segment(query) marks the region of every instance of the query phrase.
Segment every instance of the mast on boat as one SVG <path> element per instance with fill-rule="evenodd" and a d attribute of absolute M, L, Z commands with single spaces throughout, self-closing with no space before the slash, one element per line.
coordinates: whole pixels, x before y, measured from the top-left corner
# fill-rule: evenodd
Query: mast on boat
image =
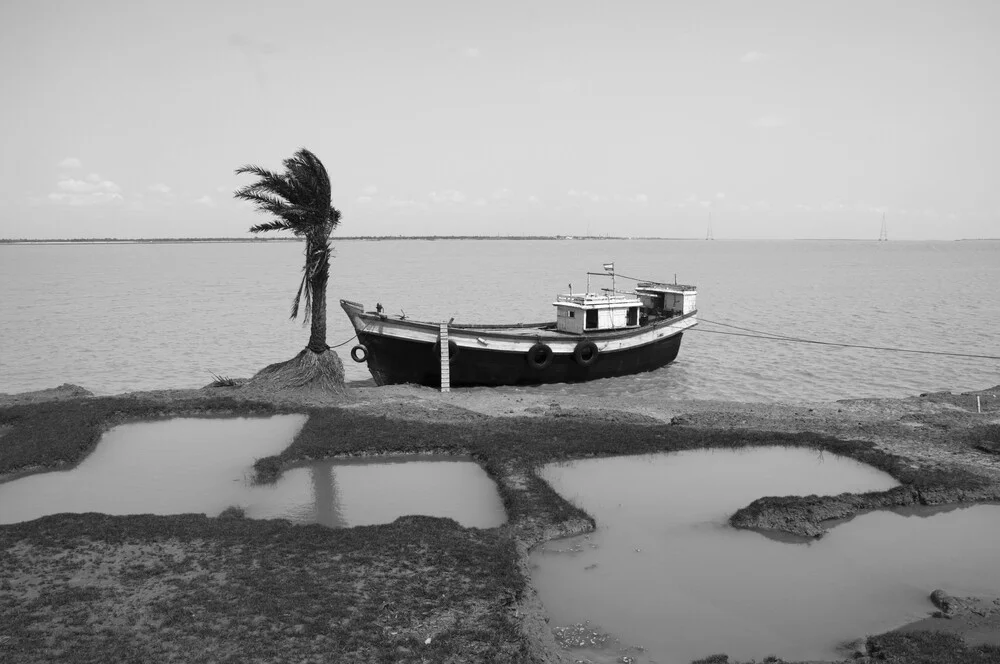
<path fill-rule="evenodd" d="M 878 241 L 888 241 L 887 232 L 887 227 L 885 218 L 885 214 L 883 211 L 882 216 L 882 220 L 880 234 Z"/>
<path fill-rule="evenodd" d="M 707 232 L 706 236 L 706 240 L 714 240 L 714 236 L 712 226 L 712 214 L 710 210 Z"/>

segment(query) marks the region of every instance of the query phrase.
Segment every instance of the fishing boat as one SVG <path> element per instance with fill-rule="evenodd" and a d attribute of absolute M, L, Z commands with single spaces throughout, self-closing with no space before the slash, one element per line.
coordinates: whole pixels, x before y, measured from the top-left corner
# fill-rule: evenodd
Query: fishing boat
<path fill-rule="evenodd" d="M 605 273 L 588 272 L 588 292 L 559 294 L 553 303 L 556 318 L 553 322 L 486 325 L 414 321 L 403 315 L 385 314 L 380 304 L 375 311 L 366 311 L 362 304 L 346 300 L 339 301 L 355 328 L 359 343 L 350 350 L 353 361 L 366 363 L 377 385 L 410 383 L 434 387 L 525 385 L 578 382 L 642 373 L 662 368 L 677 358 L 683 333 L 697 324 L 696 286 L 632 279 L 637 282 L 633 291 L 617 292 L 613 263 L 605 264 Z M 611 277 L 613 287 L 590 293 L 590 276 Z"/>

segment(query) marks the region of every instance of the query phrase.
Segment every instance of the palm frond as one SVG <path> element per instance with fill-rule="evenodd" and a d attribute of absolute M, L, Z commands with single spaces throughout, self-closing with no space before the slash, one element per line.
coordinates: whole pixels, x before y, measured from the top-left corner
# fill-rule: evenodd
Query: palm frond
<path fill-rule="evenodd" d="M 242 174 L 249 173 L 257 176 L 260 179 L 255 183 L 243 189 L 253 189 L 272 193 L 285 199 L 290 201 L 294 195 L 294 188 L 290 186 L 286 176 L 274 172 L 255 165 L 245 165 L 235 170 L 236 174 Z"/>
<path fill-rule="evenodd" d="M 278 220 L 270 221 L 255 225 L 250 228 L 249 232 L 256 234 L 262 232 L 289 230 L 295 231 L 295 228 L 286 221 L 282 219 Z"/>
<path fill-rule="evenodd" d="M 290 313 L 290 318 L 293 319 L 297 318 L 299 309 L 300 302 L 304 292 L 308 292 L 310 288 L 308 282 L 308 274 L 304 268 L 303 272 L 303 276 L 296 294 L 293 300 Z M 307 296 L 307 313 L 308 311 L 308 302 L 309 298 Z"/>
<path fill-rule="evenodd" d="M 330 210 L 327 216 L 327 223 L 329 230 L 327 235 L 339 225 L 341 216 L 341 212 L 337 209 L 331 206 Z"/>
<path fill-rule="evenodd" d="M 288 205 L 286 201 L 274 195 L 269 191 L 257 188 L 254 184 L 234 191 L 234 197 L 240 200 L 244 200 L 255 204 L 258 208 L 266 206 L 277 207 Z"/>
<path fill-rule="evenodd" d="M 277 173 L 255 165 L 245 165 L 235 170 L 237 175 L 250 174 L 257 177 L 256 181 L 235 191 L 234 197 L 252 203 L 257 211 L 273 215 L 275 219 L 251 226 L 250 233 L 286 230 L 306 238 L 305 259 L 302 277 L 291 306 L 290 317 L 296 319 L 301 305 L 305 307 L 303 325 L 311 322 L 313 299 L 324 295 L 328 276 L 331 250 L 330 235 L 340 222 L 341 212 L 332 206 L 332 189 L 328 173 L 316 155 L 302 147 L 293 156 L 283 161 L 285 173 Z"/>

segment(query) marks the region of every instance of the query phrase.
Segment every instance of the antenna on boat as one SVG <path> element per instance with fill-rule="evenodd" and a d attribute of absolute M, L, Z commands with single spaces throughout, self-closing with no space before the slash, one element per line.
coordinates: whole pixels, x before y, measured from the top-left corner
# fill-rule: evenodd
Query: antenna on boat
<path fill-rule="evenodd" d="M 882 222 L 881 226 L 880 235 L 878 241 L 888 241 L 887 232 L 887 228 L 885 218 L 885 214 L 883 211 L 882 218 Z"/>

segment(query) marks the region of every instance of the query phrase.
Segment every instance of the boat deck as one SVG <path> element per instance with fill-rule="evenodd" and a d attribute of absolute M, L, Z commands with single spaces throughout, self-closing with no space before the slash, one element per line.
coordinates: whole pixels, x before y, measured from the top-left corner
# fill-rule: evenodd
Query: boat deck
<path fill-rule="evenodd" d="M 488 333 L 493 332 L 503 333 L 509 335 L 534 336 L 542 332 L 551 333 L 557 331 L 555 323 L 544 322 L 546 323 L 533 323 L 502 325 L 486 325 L 464 324 L 452 323 L 448 328 L 455 332 L 459 332 L 463 331 Z"/>

